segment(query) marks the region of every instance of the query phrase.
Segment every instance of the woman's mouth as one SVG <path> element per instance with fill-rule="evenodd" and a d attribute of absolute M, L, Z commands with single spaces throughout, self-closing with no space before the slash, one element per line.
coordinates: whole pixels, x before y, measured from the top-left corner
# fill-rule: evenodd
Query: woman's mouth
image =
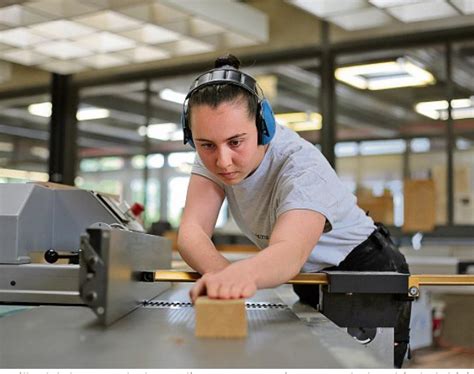
<path fill-rule="evenodd" d="M 227 173 L 219 173 L 219 175 L 223 177 L 225 179 L 230 180 L 235 179 L 238 173 L 239 172 L 229 172 Z"/>

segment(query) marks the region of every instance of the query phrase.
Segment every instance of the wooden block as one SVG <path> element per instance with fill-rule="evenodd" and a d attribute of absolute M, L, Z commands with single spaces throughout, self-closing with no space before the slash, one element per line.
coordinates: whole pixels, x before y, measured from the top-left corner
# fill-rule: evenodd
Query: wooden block
<path fill-rule="evenodd" d="M 212 338 L 242 338 L 247 336 L 247 322 L 245 304 L 245 299 L 232 299 L 228 300 L 218 299 L 210 299 L 206 296 L 198 298 L 195 303 L 195 313 L 196 317 L 195 324 L 195 334 L 197 337 Z"/>

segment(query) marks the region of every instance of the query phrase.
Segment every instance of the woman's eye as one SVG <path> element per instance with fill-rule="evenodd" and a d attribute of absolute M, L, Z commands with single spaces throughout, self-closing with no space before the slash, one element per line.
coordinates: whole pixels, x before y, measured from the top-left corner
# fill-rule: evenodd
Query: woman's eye
<path fill-rule="evenodd" d="M 213 145 L 214 144 L 209 144 L 205 143 L 200 145 L 202 146 L 200 147 L 207 149 L 212 149 Z"/>

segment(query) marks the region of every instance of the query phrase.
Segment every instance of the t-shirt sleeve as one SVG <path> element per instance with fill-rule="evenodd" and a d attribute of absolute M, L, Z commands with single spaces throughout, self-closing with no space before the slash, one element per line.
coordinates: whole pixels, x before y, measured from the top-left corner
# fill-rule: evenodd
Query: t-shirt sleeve
<path fill-rule="evenodd" d="M 316 169 L 310 168 L 300 173 L 287 175 L 280 183 L 278 194 L 278 204 L 276 214 L 277 217 L 287 211 L 296 209 L 311 210 L 318 212 L 326 217 L 326 223 L 324 228 L 324 232 L 329 232 L 332 228 L 332 224 L 336 215 L 337 204 L 338 200 L 331 190 L 330 183 L 317 173 Z"/>
<path fill-rule="evenodd" d="M 210 172 L 208 170 L 204 165 L 199 157 L 197 153 L 196 154 L 193 166 L 191 172 L 193 174 L 199 175 L 207 178 L 214 182 L 220 187 L 224 190 L 224 183 L 222 182 Z"/>

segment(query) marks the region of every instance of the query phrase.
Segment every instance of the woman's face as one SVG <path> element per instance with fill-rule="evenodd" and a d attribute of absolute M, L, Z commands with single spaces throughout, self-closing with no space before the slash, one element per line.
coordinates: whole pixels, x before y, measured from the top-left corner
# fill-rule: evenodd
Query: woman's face
<path fill-rule="evenodd" d="M 231 102 L 225 102 L 214 108 L 208 105 L 200 105 L 192 107 L 190 120 L 194 144 L 199 155 L 206 168 L 219 178 L 222 182 L 228 185 L 234 185 L 240 182 L 252 173 L 258 167 L 264 156 L 266 147 L 257 145 L 258 139 L 255 118 L 249 118 L 246 101 L 242 100 L 236 100 Z"/>

